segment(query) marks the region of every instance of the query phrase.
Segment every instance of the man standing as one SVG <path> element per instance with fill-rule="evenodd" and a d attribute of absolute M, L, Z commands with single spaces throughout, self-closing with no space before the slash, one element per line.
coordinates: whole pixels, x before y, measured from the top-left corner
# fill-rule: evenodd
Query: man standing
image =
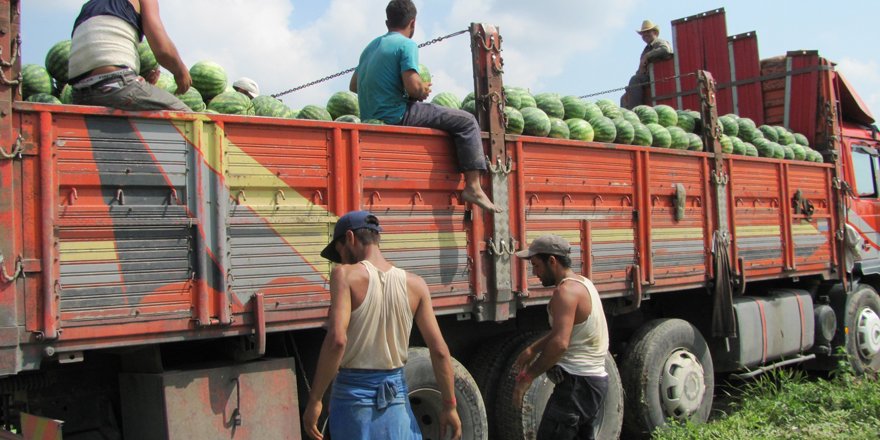
<path fill-rule="evenodd" d="M 73 88 L 72 99 L 75 104 L 105 106 L 128 110 L 166 110 L 191 111 L 182 101 L 166 91 L 152 85 L 158 76 L 158 70 L 152 72 L 150 82 L 139 76 L 140 65 L 138 44 L 145 36 L 160 65 L 166 68 L 174 75 L 178 94 L 183 94 L 188 90 L 192 82 L 188 71 L 181 59 L 175 46 L 168 36 L 160 17 L 158 0 L 89 0 L 83 7 L 74 25 L 69 63 L 69 82 Z"/>
<path fill-rule="evenodd" d="M 411 0 L 392 0 L 386 7 L 388 33 L 373 40 L 362 52 L 355 72 L 350 81 L 350 90 L 358 95 L 361 120 L 378 119 L 388 124 L 434 128 L 450 133 L 456 146 L 458 164 L 465 177 L 465 188 L 462 194 L 463 199 L 491 211 L 496 211 L 496 207 L 485 193 L 480 184 L 480 176 L 487 168 L 483 150 L 480 129 L 474 116 L 466 111 L 447 108 L 423 102 L 431 93 L 431 83 L 423 81 L 419 75 L 418 47 L 411 39 L 414 33 L 417 9 Z"/>
<path fill-rule="evenodd" d="M 643 86 L 650 81 L 647 67 L 649 62 L 667 59 L 673 55 L 672 45 L 667 41 L 659 38 L 659 26 L 654 24 L 649 20 L 644 20 L 641 28 L 636 31 L 641 37 L 646 44 L 646 46 L 642 52 L 638 69 L 635 75 L 631 77 L 625 93 L 621 98 L 621 107 L 631 109 L 638 105 L 643 104 Z"/>
<path fill-rule="evenodd" d="M 341 217 L 335 227 L 333 240 L 322 251 L 321 256 L 339 264 L 332 269 L 330 277 L 331 303 L 328 320 L 328 332 L 324 340 L 303 421 L 307 434 L 314 439 L 323 439 L 323 433 L 316 426 L 323 407 L 322 400 L 328 386 L 333 382 L 329 411 L 330 432 L 333 439 L 386 439 L 405 440 L 422 438 L 407 397 L 408 392 L 402 369 L 406 361 L 413 319 L 429 349 L 435 376 L 443 399 L 443 408 L 439 416 L 442 439 L 449 430 L 455 440 L 461 438 L 461 422 L 457 413 L 451 357 L 434 314 L 428 287 L 422 278 L 395 267 L 385 259 L 379 248 L 381 228 L 377 217 L 365 211 L 353 211 Z"/>
<path fill-rule="evenodd" d="M 537 433 L 537 440 L 594 439 L 598 427 L 597 422 L 608 387 L 608 377 L 604 365 L 609 342 L 607 326 L 599 294 L 590 280 L 576 274 L 571 268 L 570 245 L 564 238 L 554 235 L 545 235 L 534 240 L 528 250 L 517 252 L 517 257 L 530 260 L 534 273 L 546 287 L 556 286 L 548 305 L 550 332 L 530 346 L 516 359 L 513 369 L 518 372 L 513 394 L 514 406 L 521 409 L 524 395 L 535 378 L 545 372 L 556 385 L 547 405 Z"/>

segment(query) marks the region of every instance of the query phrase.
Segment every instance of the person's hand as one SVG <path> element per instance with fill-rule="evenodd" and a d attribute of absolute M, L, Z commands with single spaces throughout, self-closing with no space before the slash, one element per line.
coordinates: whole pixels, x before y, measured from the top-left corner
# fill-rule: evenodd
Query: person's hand
<path fill-rule="evenodd" d="M 180 95 L 185 93 L 190 87 L 192 83 L 191 77 L 188 71 L 184 70 L 175 76 L 175 79 L 177 86 L 176 94 Z"/>
<path fill-rule="evenodd" d="M 462 424 L 456 408 L 448 408 L 448 407 L 441 410 L 440 417 L 440 439 L 446 439 L 447 432 L 451 433 L 451 440 L 460 440 L 462 435 Z"/>
<path fill-rule="evenodd" d="M 517 374 L 528 366 L 532 361 L 533 355 L 530 347 L 521 352 L 515 361 L 512 367 L 514 373 Z"/>
<path fill-rule="evenodd" d="M 531 384 L 531 378 L 521 379 L 518 376 L 517 378 L 512 395 L 513 395 L 513 404 L 516 409 L 521 410 L 522 408 L 524 395 L 526 391 L 527 391 Z"/>
<path fill-rule="evenodd" d="M 143 76 L 144 78 L 149 84 L 156 85 L 160 76 L 160 69 L 156 68 L 148 71 Z"/>
<path fill-rule="evenodd" d="M 310 437 L 316 440 L 322 440 L 323 436 L 320 429 L 318 427 L 318 420 L 321 414 L 323 406 L 322 401 L 314 401 L 316 402 L 309 401 L 303 416 L 303 426 L 304 424 L 306 434 Z"/>
<path fill-rule="evenodd" d="M 430 82 L 423 82 L 423 88 L 422 86 L 423 95 L 417 100 L 420 101 L 424 101 L 430 96 L 432 89 L 432 83 Z"/>

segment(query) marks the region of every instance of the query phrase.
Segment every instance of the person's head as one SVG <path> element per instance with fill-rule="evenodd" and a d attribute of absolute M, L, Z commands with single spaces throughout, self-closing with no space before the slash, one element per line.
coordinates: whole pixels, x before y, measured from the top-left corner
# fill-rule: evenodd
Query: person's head
<path fill-rule="evenodd" d="M 571 249 L 569 242 L 565 239 L 559 236 L 550 234 L 542 236 L 534 240 L 531 244 L 528 249 L 517 252 L 516 256 L 520 258 L 529 260 L 532 266 L 533 274 L 541 280 L 543 286 L 547 287 L 557 285 L 566 275 L 572 264 L 570 255 Z"/>
<path fill-rule="evenodd" d="M 252 99 L 257 97 L 260 93 L 259 87 L 255 81 L 251 79 L 246 77 L 242 77 L 235 81 L 232 85 L 233 89 L 247 96 Z"/>
<path fill-rule="evenodd" d="M 386 7 L 386 25 L 389 31 L 397 31 L 402 33 L 409 38 L 412 38 L 415 28 L 415 22 L 417 11 L 415 4 L 410 0 L 391 0 Z"/>
<path fill-rule="evenodd" d="M 336 224 L 332 241 L 324 248 L 320 255 L 324 258 L 336 263 L 352 264 L 365 259 L 367 247 L 379 244 L 382 229 L 376 216 L 366 211 L 352 211 L 341 217 Z"/>
<path fill-rule="evenodd" d="M 659 37 L 659 26 L 654 24 L 651 20 L 644 20 L 641 27 L 637 32 L 645 43 L 648 44 L 652 43 L 655 39 Z"/>

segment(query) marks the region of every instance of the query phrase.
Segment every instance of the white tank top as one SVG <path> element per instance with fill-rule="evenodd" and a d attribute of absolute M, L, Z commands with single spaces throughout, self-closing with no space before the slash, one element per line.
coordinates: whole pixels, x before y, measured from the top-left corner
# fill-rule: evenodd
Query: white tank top
<path fill-rule="evenodd" d="M 388 370 L 403 367 L 407 359 L 407 352 L 413 320 L 413 316 L 408 297 L 405 270 L 393 267 L 385 273 L 380 271 L 367 260 L 360 262 L 369 272 L 369 283 L 367 292 L 362 304 L 352 311 L 347 334 L 347 342 L 341 364 L 342 368 Z"/>
<path fill-rule="evenodd" d="M 108 66 L 127 66 L 136 72 L 140 71 L 140 60 L 138 52 L 139 32 L 132 25 L 118 17 L 107 15 L 100 15 L 91 18 L 79 25 L 73 33 L 69 63 L 69 78 L 73 79 L 99 67 Z"/>
<path fill-rule="evenodd" d="M 592 305 L 592 311 L 586 320 L 573 326 L 569 346 L 557 364 L 568 373 L 581 376 L 606 376 L 605 363 L 605 356 L 608 350 L 609 342 L 608 330 L 603 308 L 598 292 L 592 282 L 584 277 L 564 278 L 560 284 L 569 280 L 581 283 L 588 290 Z M 552 314 L 549 318 L 552 326 Z"/>

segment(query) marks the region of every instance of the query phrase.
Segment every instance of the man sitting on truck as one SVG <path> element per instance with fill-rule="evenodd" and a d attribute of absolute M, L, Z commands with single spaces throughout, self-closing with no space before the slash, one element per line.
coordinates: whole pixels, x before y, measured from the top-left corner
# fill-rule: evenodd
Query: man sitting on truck
<path fill-rule="evenodd" d="M 69 82 L 73 88 L 72 99 L 75 104 L 106 106 L 126 110 L 169 110 L 186 111 L 190 110 L 181 100 L 164 90 L 153 85 L 138 74 L 140 67 L 138 44 L 145 36 L 160 65 L 168 69 L 174 75 L 178 94 L 186 93 L 192 83 L 191 78 L 174 45 L 166 33 L 159 14 L 158 0 L 89 0 L 83 7 L 74 25 L 69 63 Z M 155 71 L 152 79 L 154 83 L 159 71 Z"/>
<path fill-rule="evenodd" d="M 640 29 L 636 31 L 639 34 L 646 45 L 640 57 L 640 62 L 636 74 L 632 76 L 624 94 L 621 98 L 620 103 L 621 107 L 631 109 L 639 105 L 643 104 L 643 86 L 651 81 L 648 72 L 648 63 L 670 58 L 673 54 L 673 50 L 672 46 L 668 41 L 659 38 L 659 26 L 654 24 L 649 20 L 644 20 Z"/>
<path fill-rule="evenodd" d="M 571 269 L 570 244 L 564 238 L 554 235 L 545 235 L 534 240 L 527 250 L 516 252 L 517 257 L 530 260 L 535 275 L 545 287 L 555 286 L 548 307 L 551 331 L 523 351 L 515 361 L 513 368 L 518 373 L 513 394 L 513 405 L 519 409 L 523 403 L 523 397 L 534 379 L 544 373 L 556 386 L 547 404 L 536 436 L 536 440 L 595 439 L 597 422 L 608 388 L 608 376 L 604 366 L 609 343 L 608 328 L 599 294 L 590 280 L 577 274 Z"/>
<path fill-rule="evenodd" d="M 487 169 L 479 125 L 473 115 L 463 110 L 451 109 L 423 102 L 431 93 L 431 83 L 423 81 L 419 74 L 418 46 L 411 39 L 414 33 L 417 9 L 411 0 L 392 0 L 386 7 L 386 24 L 388 32 L 372 41 L 362 52 L 355 72 L 350 81 L 350 90 L 358 95 L 361 119 L 379 119 L 388 124 L 425 127 L 443 130 L 451 134 L 455 143 L 459 167 L 465 176 L 465 187 L 461 198 L 488 210 L 500 212 L 481 188 L 480 177 Z"/>
<path fill-rule="evenodd" d="M 424 279 L 395 267 L 385 259 L 379 247 L 381 228 L 377 217 L 366 211 L 352 211 L 340 218 L 335 227 L 333 239 L 320 254 L 336 264 L 330 274 L 331 302 L 325 336 L 303 421 L 307 435 L 315 439 L 323 439 L 323 433 L 317 426 L 325 390 L 333 382 L 329 411 L 330 435 L 335 439 L 422 439 L 419 427 L 411 409 L 403 369 L 407 359 L 411 328 L 414 320 L 428 348 L 443 403 L 439 418 L 442 439 L 448 430 L 454 440 L 461 438 L 461 422 L 457 413 L 451 356 L 433 311 L 430 293 Z"/>

